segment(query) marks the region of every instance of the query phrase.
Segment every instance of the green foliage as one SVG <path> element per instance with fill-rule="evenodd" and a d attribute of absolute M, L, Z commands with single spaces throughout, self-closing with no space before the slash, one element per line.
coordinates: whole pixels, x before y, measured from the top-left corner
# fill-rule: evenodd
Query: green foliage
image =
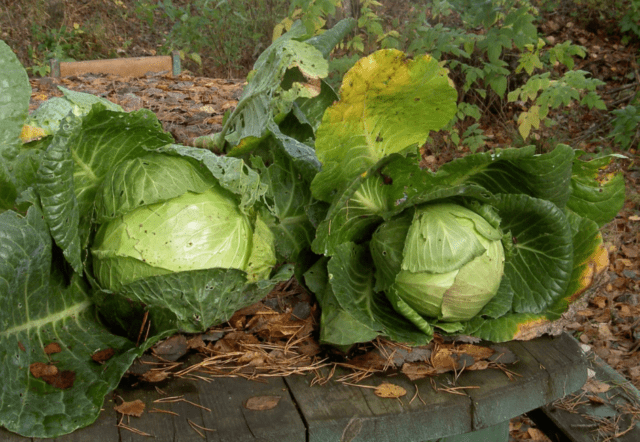
<path fill-rule="evenodd" d="M 624 149 L 629 149 L 635 145 L 640 138 L 640 100 L 636 99 L 633 103 L 621 109 L 611 111 L 614 116 L 612 123 L 613 128 L 609 136 L 613 138 L 615 143 Z"/>
<path fill-rule="evenodd" d="M 56 58 L 59 61 L 75 61 L 75 59 L 81 59 L 86 52 L 88 40 L 84 38 L 86 29 L 78 24 L 74 24 L 72 28 L 62 25 L 57 29 L 51 29 L 34 24 L 31 29 L 33 37 L 38 42 L 37 46 L 28 48 L 29 56 L 33 63 L 30 69 L 32 73 L 41 76 L 47 75 L 50 71 L 49 60 Z"/>
<path fill-rule="evenodd" d="M 631 0 L 629 3 L 628 8 L 622 17 L 620 21 L 620 30 L 623 32 L 632 32 L 638 38 L 640 38 L 640 0 Z M 624 38 L 628 40 L 628 36 Z"/>
<path fill-rule="evenodd" d="M 180 51 L 181 57 L 192 59 L 200 68 L 205 54 L 217 67 L 227 69 L 229 73 L 242 69 L 268 45 L 270 32 L 264 30 L 272 29 L 277 17 L 284 15 L 285 7 L 282 3 L 272 0 L 255 0 L 223 1 L 199 0 L 188 2 L 175 2 L 171 0 L 164 0 L 157 2 L 150 0 L 137 0 L 135 4 L 135 14 L 154 30 L 158 25 L 157 21 L 168 22 L 171 28 L 161 49 L 164 54 L 176 50 Z"/>

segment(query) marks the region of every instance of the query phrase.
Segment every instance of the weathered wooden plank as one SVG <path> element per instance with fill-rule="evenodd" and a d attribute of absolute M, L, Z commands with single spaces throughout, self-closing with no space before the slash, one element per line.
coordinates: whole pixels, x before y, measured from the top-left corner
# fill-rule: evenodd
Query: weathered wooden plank
<path fill-rule="evenodd" d="M 584 354 L 575 340 L 569 334 L 564 333 L 556 337 L 544 336 L 534 340 L 522 343 L 523 347 L 539 361 L 550 375 L 550 390 L 547 397 L 554 397 L 545 404 L 579 390 L 587 380 L 587 362 Z"/>
<path fill-rule="evenodd" d="M 285 379 L 306 422 L 309 433 L 308 442 L 342 441 L 393 442 L 409 442 L 422 441 L 453 434 L 465 433 L 471 431 L 470 401 L 468 397 L 435 392 L 431 386 L 430 380 L 423 379 L 414 383 L 403 376 L 393 377 L 373 376 L 360 384 L 376 387 L 383 382 L 390 382 L 407 389 L 408 395 L 400 399 L 379 398 L 374 394 L 373 389 L 354 386 L 347 386 L 334 381 L 311 387 L 312 377 L 293 376 Z M 426 406 L 417 398 L 410 402 L 417 388 Z M 438 377 L 439 382 L 447 382 L 448 376 Z"/>
<path fill-rule="evenodd" d="M 640 407 L 640 392 L 625 378 L 594 354 L 590 354 L 588 358 L 588 367 L 595 372 L 595 378 L 599 381 L 607 383 L 612 388 L 605 392 L 594 394 L 600 398 L 603 403 L 599 404 L 591 401 L 583 401 L 571 412 L 550 403 L 530 415 L 536 423 L 550 433 L 559 434 L 573 442 L 592 442 L 597 433 L 598 423 L 588 418 L 608 418 L 618 423 L 621 435 L 616 438 L 616 442 L 636 442 L 640 440 L 640 422 L 632 422 L 632 413 L 624 413 L 625 410 L 631 411 L 635 408 Z"/>
<path fill-rule="evenodd" d="M 518 357 L 518 362 L 507 366 L 507 369 L 515 374 L 515 378 L 511 381 L 507 375 L 498 370 L 471 371 L 463 373 L 458 380 L 457 385 L 464 386 L 475 386 L 480 388 L 466 390 L 473 403 L 473 428 L 477 430 L 499 424 L 521 414 L 525 413 L 555 400 L 570 392 L 564 386 L 583 385 L 587 371 L 584 365 L 577 364 L 573 358 L 563 354 L 562 351 L 571 352 L 575 350 L 569 342 L 560 338 L 545 339 L 545 351 L 541 351 L 538 345 L 530 342 L 510 342 L 503 344 Z M 570 376 L 577 376 L 578 381 L 569 380 Z M 551 367 L 551 375 L 547 367 Z"/>
<path fill-rule="evenodd" d="M 222 442 L 252 442 L 256 441 L 291 442 L 305 442 L 306 438 L 305 426 L 289 393 L 287 386 L 282 378 L 275 377 L 260 381 L 252 381 L 241 378 L 217 378 L 210 382 L 201 381 L 196 384 L 199 392 L 200 404 L 212 410 L 212 413 L 205 413 L 205 427 L 216 429 L 214 440 Z M 277 406 L 269 410 L 248 410 L 244 405 L 248 399 L 262 396 L 280 396 Z"/>
<path fill-rule="evenodd" d="M 111 442 L 119 440 L 119 434 L 117 426 L 117 414 L 114 409 L 113 395 L 107 395 L 104 402 L 101 412 L 96 421 L 90 426 L 79 429 L 72 433 L 56 438 L 54 442 L 84 442 L 88 441 L 97 442 Z M 41 441 L 50 440 L 52 439 L 39 439 Z"/>
<path fill-rule="evenodd" d="M 504 422 L 504 423 L 490 427 L 470 433 L 460 435 L 450 436 L 434 441 L 428 441 L 431 442 L 503 442 L 509 442 L 509 421 Z"/>
<path fill-rule="evenodd" d="M 7 442 L 28 442 L 33 440 L 30 438 L 26 438 L 18 435 L 5 429 L 4 427 L 0 427 L 0 441 Z"/>
<path fill-rule="evenodd" d="M 188 408 L 189 416 L 184 416 L 184 410 L 175 403 L 166 403 L 158 404 L 153 402 L 164 397 L 187 395 L 191 401 L 198 403 L 197 393 L 194 385 L 182 382 L 177 379 L 173 379 L 169 382 L 165 382 L 158 385 L 166 395 L 162 395 L 150 384 L 141 384 L 130 387 L 123 382 L 115 392 L 126 402 L 140 400 L 145 403 L 145 413 L 140 417 L 125 417 L 122 422 L 127 425 L 154 437 L 156 441 L 171 442 L 177 439 L 179 433 L 181 441 L 185 434 L 195 433 L 190 427 L 188 433 L 184 431 L 184 423 L 187 417 L 202 424 L 201 410 L 196 407 Z M 148 441 L 149 438 L 121 428 L 120 435 L 122 442 L 133 442 Z M 182 415 L 177 416 L 161 413 L 150 413 L 153 408 L 171 411 Z M 199 441 L 204 440 L 199 437 Z"/>

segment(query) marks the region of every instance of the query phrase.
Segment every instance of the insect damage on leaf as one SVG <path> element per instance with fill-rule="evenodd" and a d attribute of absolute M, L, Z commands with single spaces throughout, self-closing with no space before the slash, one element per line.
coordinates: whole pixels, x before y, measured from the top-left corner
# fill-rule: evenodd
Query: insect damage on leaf
<path fill-rule="evenodd" d="M 57 367 L 53 365 L 37 362 L 30 365 L 30 371 L 33 376 L 42 380 L 53 387 L 63 390 L 73 387 L 76 375 L 75 372 L 69 370 L 59 371 Z"/>

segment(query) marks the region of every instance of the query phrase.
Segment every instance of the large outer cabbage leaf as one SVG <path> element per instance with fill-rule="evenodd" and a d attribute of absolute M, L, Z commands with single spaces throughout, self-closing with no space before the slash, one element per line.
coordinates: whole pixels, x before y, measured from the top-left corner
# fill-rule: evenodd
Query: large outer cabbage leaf
<path fill-rule="evenodd" d="M 600 227 L 611 220 L 618 212 L 624 203 L 625 196 L 623 176 L 607 170 L 613 159 L 610 155 L 590 161 L 574 161 L 571 186 L 572 192 L 567 207 L 580 216 L 588 218 L 596 222 Z"/>
<path fill-rule="evenodd" d="M 0 425 L 27 437 L 56 437 L 92 423 L 98 417 L 106 393 L 116 387 L 121 377 L 136 357 L 153 343 L 153 339 L 139 347 L 126 339 L 114 335 L 101 324 L 97 317 L 95 308 L 87 293 L 88 287 L 77 275 L 73 276 L 70 283 L 66 283 L 57 265 L 52 267 L 52 241 L 42 211 L 34 204 L 23 217 L 11 210 L 0 214 L 0 301 L 4 307 L 0 312 L 0 376 L 3 380 L 3 388 L 0 394 Z M 61 376 L 50 383 L 34 377 L 30 371 L 31 364 L 54 362 Z M 92 361 L 91 357 L 94 351 L 112 349 L 115 355 L 102 365 Z M 43 347 L 49 344 L 60 345 L 61 352 L 47 355 Z"/>
<path fill-rule="evenodd" d="M 31 93 L 31 89 L 26 72 L 13 52 L 4 42 L 0 40 L 0 189 L 0 212 L 12 208 L 18 194 L 15 183 L 15 178 L 12 172 L 13 164 L 19 152 L 20 140 L 19 136 L 28 113 L 29 101 Z"/>
<path fill-rule="evenodd" d="M 427 55 L 410 61 L 400 50 L 382 50 L 362 59 L 345 75 L 340 92 L 340 101 L 327 109 L 317 133 L 316 154 L 322 165 L 322 171 L 313 179 L 312 188 L 315 198 L 330 202 L 335 193 L 345 187 L 357 176 L 366 171 L 381 159 L 393 153 L 416 152 L 418 146 L 424 144 L 430 132 L 443 128 L 455 114 L 456 108 L 455 102 L 456 92 L 446 75 L 446 70 L 440 67 L 436 60 Z M 419 124 L 414 121 L 416 114 L 421 116 Z"/>

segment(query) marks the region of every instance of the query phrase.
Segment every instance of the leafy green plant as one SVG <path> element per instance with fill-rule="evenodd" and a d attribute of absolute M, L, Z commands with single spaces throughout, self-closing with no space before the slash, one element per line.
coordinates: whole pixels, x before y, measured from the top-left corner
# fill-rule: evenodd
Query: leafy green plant
<path fill-rule="evenodd" d="M 152 28 L 157 27 L 156 20 L 165 21 L 171 24 L 171 29 L 160 51 L 167 53 L 176 50 L 180 51 L 183 57 L 188 57 L 201 66 L 205 55 L 220 68 L 224 68 L 231 72 L 242 69 L 247 55 L 257 56 L 269 43 L 269 31 L 273 26 L 277 17 L 284 12 L 284 7 L 281 3 L 271 0 L 213 1 L 209 0 L 175 3 L 171 0 L 163 0 L 157 3 L 149 0 L 138 0 L 134 11 Z"/>
<path fill-rule="evenodd" d="M 613 110 L 612 113 L 614 116 L 611 122 L 613 128 L 609 136 L 613 138 L 614 143 L 618 144 L 622 149 L 629 149 L 634 146 L 637 146 L 638 140 L 640 140 L 640 102 L 637 100 L 621 109 Z"/>
<path fill-rule="evenodd" d="M 305 169 L 310 194 L 299 187 L 297 214 L 315 227 L 311 250 L 298 253 L 297 276 L 314 292 L 322 308 L 320 341 L 343 348 L 381 336 L 406 343 L 423 344 L 431 340 L 436 330 L 443 334 L 465 334 L 496 341 L 532 338 L 554 323 L 606 267 L 607 255 L 598 229 L 618 212 L 625 199 L 622 176 L 599 178 L 599 171 L 611 162 L 610 156 L 587 162 L 569 146 L 561 144 L 545 155 L 536 155 L 534 146 L 468 155 L 441 166 L 436 173 L 419 167 L 418 149 L 434 131 L 444 130 L 457 112 L 457 92 L 451 85 L 446 70 L 430 55 L 410 59 L 397 50 L 381 50 L 357 62 L 342 81 L 339 100 L 313 101 L 324 110 L 320 121 L 311 114 L 300 96 L 288 107 L 270 106 L 290 112 L 273 120 L 273 113 L 229 116 L 231 130 L 215 142 L 230 154 L 255 157 L 255 165 L 263 177 L 270 176 L 264 158 L 284 166 L 277 168 L 292 180 Z M 266 131 L 247 133 L 248 122 Z M 303 144 L 294 150 L 292 138 Z M 251 82 L 261 78 L 257 71 Z"/>
<path fill-rule="evenodd" d="M 261 299 L 279 282 L 291 278 L 293 267 L 286 262 L 297 259 L 313 238 L 313 228 L 300 201 L 311 199 L 307 180 L 300 179 L 301 169 L 284 153 L 265 162 L 253 157 L 251 164 L 232 156 L 218 156 L 207 150 L 175 145 L 154 114 L 146 109 L 128 113 L 104 99 L 62 88 L 63 97 L 52 98 L 28 116 L 28 108 L 31 91 L 26 73 L 7 44 L 0 42 L 0 84 L 3 99 L 0 105 L 0 256 L 0 299 L 6 307 L 0 314 L 0 375 L 4 380 L 3 400 L 0 406 L 0 426 L 29 437 L 56 437 L 92 423 L 98 415 L 106 393 L 114 388 L 133 360 L 160 339 L 178 331 L 198 332 L 225 321 L 237 310 Z M 297 96 L 309 96 L 307 86 L 295 80 L 310 72 L 321 75 L 327 64 L 325 57 L 350 27 L 341 26 L 340 30 L 309 39 L 305 32 L 285 34 L 261 60 L 254 78 L 272 87 L 288 79 L 291 88 L 279 90 L 282 96 L 276 107 L 291 109 Z M 258 87 L 251 92 L 252 102 L 241 116 L 265 118 L 267 109 L 249 109 L 263 98 L 266 105 L 272 97 Z M 40 377 L 32 368 L 42 363 L 61 373 L 61 377 Z M 317 100 L 303 106 L 309 118 L 321 111 Z M 100 349 L 113 355 L 101 365 L 92 357 Z M 148 338 L 143 342 L 135 342 L 148 315 Z M 46 354 L 44 347 L 55 341 L 63 351 L 54 355 Z M 319 65 L 306 69 L 307 60 Z"/>
<path fill-rule="evenodd" d="M 399 52 L 381 51 L 356 64 L 344 79 L 340 101 L 328 108 L 316 133 L 315 151 L 323 167 L 311 183 L 313 196 L 330 204 L 326 217 L 318 226 L 311 249 L 322 257 L 305 275 L 308 286 L 315 292 L 323 308 L 321 340 L 343 347 L 381 335 L 412 344 L 428 342 L 437 328 L 442 333 L 461 333 L 497 341 L 535 336 L 535 328 L 557 319 L 591 282 L 593 273 L 605 269 L 606 255 L 598 228 L 615 215 L 624 202 L 624 185 L 621 176 L 597 182 L 598 170 L 608 164 L 611 157 L 583 163 L 569 146 L 559 145 L 549 154 L 536 155 L 534 146 L 470 155 L 446 164 L 436 172 L 419 169 L 415 152 L 431 131 L 442 128 L 455 113 L 456 94 L 438 64 L 428 57 L 407 61 Z M 500 241 L 504 252 L 504 274 L 499 252 L 487 241 Z M 440 215 L 424 215 L 444 208 L 456 221 Z M 460 296 L 470 299 L 468 308 L 461 307 Z M 418 114 L 423 125 L 410 124 Z"/>
<path fill-rule="evenodd" d="M 572 72 L 575 56 L 585 56 L 585 49 L 568 41 L 548 48 L 537 32 L 535 25 L 535 9 L 528 0 L 499 0 L 488 2 L 477 2 L 462 0 L 447 1 L 434 1 L 429 5 L 430 13 L 427 20 L 426 7 L 422 12 L 422 23 L 408 27 L 403 37 L 408 42 L 407 51 L 412 54 L 429 53 L 445 62 L 461 92 L 460 101 L 466 103 L 464 114 L 451 124 L 456 127 L 467 118 L 477 121 L 483 116 L 491 115 L 499 118 L 505 124 L 507 120 L 505 108 L 507 103 L 516 101 L 525 108 L 518 117 L 518 128 L 523 140 L 527 139 L 532 130 L 540 127 L 540 122 L 546 119 L 551 109 L 556 109 L 574 102 L 593 108 L 604 109 L 604 103 L 594 90 L 602 83 L 587 76 L 585 72 Z M 465 141 L 464 137 L 456 144 L 467 145 L 474 153 L 478 146 L 478 138 Z M 553 66 L 558 63 L 565 65 L 568 71 L 560 76 L 552 76 Z M 466 131 L 457 128 L 458 138 Z M 477 137 L 476 132 L 467 132 L 472 137 Z M 484 32 L 477 32 L 480 27 Z"/>
<path fill-rule="evenodd" d="M 57 59 L 60 61 L 73 61 L 77 58 L 82 58 L 84 51 L 84 38 L 85 31 L 82 26 L 75 24 L 72 29 L 62 24 L 59 29 L 50 29 L 41 27 L 37 25 L 32 25 L 32 33 L 34 37 L 39 43 L 35 48 L 29 48 L 29 56 L 34 63 L 30 69 L 35 74 L 42 76 L 47 75 L 50 70 L 48 63 L 50 59 Z"/>

